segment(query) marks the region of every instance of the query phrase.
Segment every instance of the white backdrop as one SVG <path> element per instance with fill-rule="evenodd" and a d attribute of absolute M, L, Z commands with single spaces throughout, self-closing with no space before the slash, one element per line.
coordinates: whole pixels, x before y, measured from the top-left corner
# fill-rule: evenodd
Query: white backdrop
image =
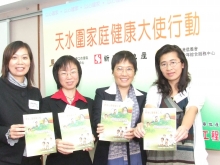
<path fill-rule="evenodd" d="M 109 86 L 114 80 L 112 75 L 110 62 L 113 55 L 117 52 L 123 50 L 129 50 L 136 55 L 138 66 L 138 70 L 133 83 L 136 88 L 147 91 L 152 84 L 156 77 L 154 62 L 155 53 L 159 48 L 165 44 L 176 44 L 184 51 L 189 63 L 189 70 L 192 75 L 193 82 L 200 86 L 201 92 L 206 93 L 207 98 L 203 110 L 203 127 L 206 134 L 206 143 L 208 149 L 219 149 L 220 145 L 219 140 L 220 124 L 219 120 L 220 116 L 219 110 L 220 106 L 218 99 L 220 79 L 218 75 L 220 71 L 219 65 L 220 41 L 220 23 L 217 21 L 220 16 L 218 1 L 206 1 L 188 0 L 182 1 L 178 0 L 156 0 L 152 1 L 140 0 L 82 0 L 79 1 L 49 8 L 43 10 L 44 55 L 45 71 L 45 80 L 46 95 L 50 95 L 56 91 L 56 86 L 52 74 L 52 68 L 53 64 L 60 56 L 68 54 L 74 56 L 80 61 L 83 71 L 82 79 L 78 89 L 82 94 L 93 98 L 95 94 L 95 89 L 100 87 Z"/>

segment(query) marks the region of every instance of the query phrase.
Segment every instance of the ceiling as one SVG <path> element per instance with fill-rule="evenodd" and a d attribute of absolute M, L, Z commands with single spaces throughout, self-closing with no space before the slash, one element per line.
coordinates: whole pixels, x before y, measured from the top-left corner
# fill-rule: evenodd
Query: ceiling
<path fill-rule="evenodd" d="M 3 13 L 18 9 L 24 7 L 26 7 L 39 4 L 47 2 L 51 2 L 55 0 L 22 0 L 17 2 L 16 2 L 1 6 L 0 7 L 0 13 Z"/>

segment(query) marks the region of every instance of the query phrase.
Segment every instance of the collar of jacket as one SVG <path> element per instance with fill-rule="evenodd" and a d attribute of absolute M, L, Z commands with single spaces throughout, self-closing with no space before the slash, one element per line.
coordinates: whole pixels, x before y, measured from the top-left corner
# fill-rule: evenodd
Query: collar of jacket
<path fill-rule="evenodd" d="M 104 91 L 106 92 L 106 93 L 115 95 L 116 93 L 116 83 L 112 83 L 110 87 Z M 135 95 L 138 96 L 142 96 L 143 94 L 136 89 L 134 87 Z"/>

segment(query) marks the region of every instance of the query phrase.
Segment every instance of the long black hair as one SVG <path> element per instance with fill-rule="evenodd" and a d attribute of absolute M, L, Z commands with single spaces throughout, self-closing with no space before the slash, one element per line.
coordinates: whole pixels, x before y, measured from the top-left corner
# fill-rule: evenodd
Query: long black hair
<path fill-rule="evenodd" d="M 176 52 L 178 57 L 180 60 L 183 65 L 184 63 L 184 69 L 183 67 L 182 72 L 178 83 L 177 84 L 178 92 L 183 92 L 187 87 L 191 80 L 190 74 L 188 71 L 188 63 L 184 53 L 177 45 L 172 45 L 166 44 L 168 45 L 165 45 L 158 50 L 155 56 L 155 67 L 157 74 L 158 79 L 154 82 L 154 85 L 157 85 L 159 93 L 162 93 L 163 96 L 167 96 L 171 94 L 172 93 L 172 89 L 168 81 L 163 75 L 160 68 L 160 60 L 161 56 L 170 52 Z"/>

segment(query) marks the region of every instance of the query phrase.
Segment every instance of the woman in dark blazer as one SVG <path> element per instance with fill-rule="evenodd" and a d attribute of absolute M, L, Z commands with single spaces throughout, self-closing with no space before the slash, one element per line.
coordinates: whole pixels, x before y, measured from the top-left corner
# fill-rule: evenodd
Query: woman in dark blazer
<path fill-rule="evenodd" d="M 131 52 L 127 51 L 120 51 L 113 56 L 111 64 L 112 69 L 112 73 L 114 77 L 115 81 L 110 87 L 101 88 L 97 89 L 94 102 L 93 113 L 93 123 L 96 128 L 98 134 L 103 133 L 104 131 L 104 126 L 100 123 L 101 119 L 101 115 L 102 103 L 103 100 L 116 101 L 125 101 L 128 99 L 132 100 L 134 104 L 133 105 L 131 126 L 130 127 L 125 134 L 125 138 L 130 139 L 130 142 L 123 143 L 103 141 L 98 140 L 93 163 L 95 165 L 122 165 L 126 164 L 131 165 L 146 165 L 146 152 L 143 151 L 142 141 L 134 138 L 133 132 L 136 125 L 141 119 L 142 112 L 145 104 L 146 93 L 138 90 L 133 87 L 132 82 L 136 73 L 137 69 L 137 62 L 134 56 Z"/>
<path fill-rule="evenodd" d="M 84 151 L 83 150 L 77 151 L 73 151 L 75 146 L 71 143 L 62 140 L 58 117 L 58 113 L 65 112 L 68 108 L 68 106 L 72 107 L 73 112 L 75 107 L 82 109 L 88 109 L 90 117 L 91 119 L 92 117 L 91 109 L 92 111 L 93 100 L 87 97 L 82 96 L 76 89 L 80 82 L 82 74 L 82 70 L 80 64 L 74 57 L 69 55 L 66 55 L 59 58 L 55 63 L 53 67 L 53 75 L 56 82 L 58 91 L 51 96 L 47 97 L 43 99 L 41 108 L 42 112 L 52 112 L 53 114 L 54 125 L 56 142 L 57 150 L 59 152 L 48 155 L 46 161 L 46 165 L 92 165 L 92 163 L 88 150 L 92 150 L 89 148 Z"/>
<path fill-rule="evenodd" d="M 34 78 L 33 80 L 34 66 L 33 55 L 29 45 L 21 41 L 14 41 L 8 45 L 5 49 L 3 54 L 2 67 L 2 75 L 0 79 L 0 165 L 41 165 L 40 156 L 26 157 L 25 146 L 25 127 L 23 123 L 23 115 L 28 114 L 39 113 L 39 108 L 42 97 L 39 89 L 34 87 L 33 88 Z"/>

